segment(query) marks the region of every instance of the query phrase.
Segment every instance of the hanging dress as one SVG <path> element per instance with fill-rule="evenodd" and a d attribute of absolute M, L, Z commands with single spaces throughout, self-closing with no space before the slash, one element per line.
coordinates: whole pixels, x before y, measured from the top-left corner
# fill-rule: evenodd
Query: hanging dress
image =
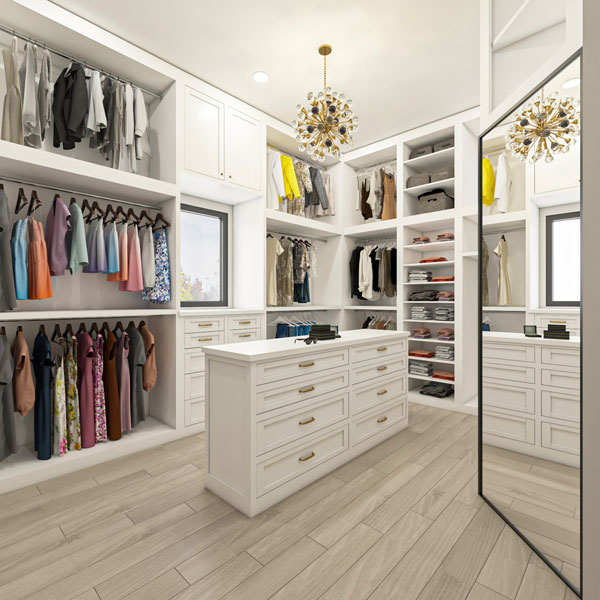
<path fill-rule="evenodd" d="M 98 334 L 93 345 L 92 370 L 93 374 L 93 387 L 94 407 L 95 429 L 95 442 L 107 441 L 107 428 L 106 413 L 105 396 L 103 376 L 104 366 L 104 351 L 103 336 Z"/>
<path fill-rule="evenodd" d="M 43 53 L 40 72 L 38 90 L 38 107 L 39 111 L 41 139 L 44 140 L 46 131 L 50 127 L 52 118 L 52 101 L 53 81 L 51 57 L 49 52 L 46 48 Z"/>
<path fill-rule="evenodd" d="M 388 220 L 396 218 L 396 187 L 394 174 L 385 173 L 383 177 L 383 187 L 384 191 L 383 200 L 383 206 L 381 216 L 381 220 Z"/>
<path fill-rule="evenodd" d="M 94 447 L 95 443 L 94 389 L 93 366 L 93 361 L 94 351 L 92 339 L 87 332 L 77 333 L 77 385 L 79 397 L 81 432 L 81 444 L 82 448 Z"/>
<path fill-rule="evenodd" d="M 80 208 L 75 202 L 71 202 L 69 206 L 69 211 L 71 215 L 71 221 L 70 219 L 71 228 L 66 234 L 66 244 L 69 255 L 69 268 L 72 275 L 76 274 L 80 267 L 84 267 L 88 265 L 89 260 L 86 241 L 85 227 L 82 212 Z"/>
<path fill-rule="evenodd" d="M 154 238 L 155 270 L 155 282 L 153 288 L 147 288 L 143 290 L 141 296 L 143 300 L 154 303 L 162 304 L 170 302 L 171 298 L 170 289 L 170 270 L 169 253 L 167 241 L 167 232 L 165 227 L 153 233 Z"/>
<path fill-rule="evenodd" d="M 24 416 L 28 414 L 35 405 L 35 387 L 32 375 L 32 362 L 30 359 L 29 349 L 23 332 L 18 330 L 11 346 L 14 369 L 12 381 L 13 393 L 14 410 Z"/>
<path fill-rule="evenodd" d="M 52 371 L 51 397 L 53 417 L 52 450 L 52 454 L 56 456 L 64 456 L 68 450 L 67 435 L 67 414 L 64 363 L 64 345 L 56 342 L 51 342 L 51 354 L 54 365 Z"/>
<path fill-rule="evenodd" d="M 7 195 L 2 188 L 0 191 L 0 311 L 12 310 L 17 307 L 13 267 L 11 256 L 11 249 L 10 218 Z"/>
<path fill-rule="evenodd" d="M 50 278 L 50 274 L 47 256 L 47 249 L 41 222 L 37 221 L 32 217 L 30 217 L 27 224 L 29 238 L 27 263 L 28 269 L 28 294 L 29 299 L 43 299 L 52 297 L 52 288 Z"/>
<path fill-rule="evenodd" d="M 128 279 L 119 283 L 119 291 L 142 291 L 143 287 L 143 281 L 141 259 L 141 251 L 137 225 L 134 225 L 129 233 L 128 248 Z"/>
<path fill-rule="evenodd" d="M 127 332 L 130 344 L 128 358 L 129 362 L 130 380 L 131 414 L 131 421 L 132 427 L 136 427 L 140 422 L 146 420 L 145 411 L 143 381 L 143 367 L 146 361 L 146 357 L 142 335 L 135 327 L 128 327 Z"/>
<path fill-rule="evenodd" d="M 32 363 L 35 376 L 34 435 L 34 445 L 39 460 L 49 460 L 52 453 L 52 425 L 51 402 L 52 369 L 54 365 L 51 356 L 51 348 L 49 338 L 44 334 L 39 333 L 36 337 L 34 342 Z"/>
<path fill-rule="evenodd" d="M 79 395 L 77 385 L 77 363 L 76 358 L 77 348 L 76 337 L 72 340 L 67 342 L 66 348 L 65 367 L 65 374 L 67 431 L 67 447 L 69 451 L 76 450 L 81 450 L 81 433 L 80 416 Z"/>
<path fill-rule="evenodd" d="M 2 50 L 6 82 L 6 94 L 4 99 L 3 112 L 1 135 L 2 140 L 8 141 L 19 144 L 23 144 L 22 98 L 18 73 L 18 45 L 17 38 L 13 36 L 11 47 Z"/>
<path fill-rule="evenodd" d="M 14 283 L 17 300 L 28 300 L 28 267 L 27 262 L 28 254 L 27 231 L 27 219 L 21 219 L 14 222 L 10 243 Z"/>
<path fill-rule="evenodd" d="M 117 341 L 113 332 L 109 330 L 105 332 L 104 351 L 104 366 L 103 377 L 105 396 L 106 414 L 108 435 L 108 439 L 113 441 L 120 439 L 122 434 L 121 419 L 119 400 L 119 390 L 117 376 Z"/>
<path fill-rule="evenodd" d="M 142 235 L 141 250 L 142 271 L 143 277 L 143 284 L 144 288 L 150 288 L 154 287 L 156 276 L 155 257 L 153 237 L 153 233 L 150 227 L 146 227 Z"/>
<path fill-rule="evenodd" d="M 488 276 L 487 271 L 489 260 L 489 251 L 487 245 L 482 236 L 481 245 L 481 276 L 482 298 L 482 302 L 483 306 L 489 306 L 489 293 Z"/>
<path fill-rule="evenodd" d="M 17 452 L 17 447 L 14 416 L 12 378 L 13 380 L 13 361 L 8 340 L 5 335 L 0 334 L 0 461 Z"/>
<path fill-rule="evenodd" d="M 364 178 L 361 184 L 361 200 L 360 198 L 361 214 L 365 220 L 369 219 L 373 217 L 372 209 L 367 200 L 369 196 L 369 190 L 367 181 Z"/>
<path fill-rule="evenodd" d="M 507 268 L 507 258 L 508 250 L 506 241 L 502 236 L 493 252 L 498 256 L 500 261 L 498 279 L 498 306 L 512 305 L 512 298 L 508 273 Z"/>
<path fill-rule="evenodd" d="M 119 391 L 119 398 L 122 432 L 130 431 L 132 429 L 131 414 L 131 401 L 130 376 L 128 354 L 129 356 L 129 335 L 123 331 L 117 343 L 117 362 L 116 362 Z"/>
<path fill-rule="evenodd" d="M 118 254 L 119 270 L 114 273 L 109 272 L 107 276 L 107 281 L 113 281 L 117 282 L 127 281 L 128 277 L 128 228 L 127 223 L 123 223 L 120 228 L 118 235 Z"/>
<path fill-rule="evenodd" d="M 116 225 L 114 222 L 109 224 L 105 231 L 104 240 L 106 255 L 106 264 L 107 268 L 106 271 L 108 275 L 113 274 L 118 274 L 120 269 L 119 258 L 119 240 Z"/>
<path fill-rule="evenodd" d="M 37 61 L 37 46 L 27 43 L 24 48 L 23 59 L 19 72 L 20 83 L 22 98 L 22 114 L 24 145 L 36 148 L 41 148 L 41 135 L 38 100 L 38 91 L 36 79 Z"/>
<path fill-rule="evenodd" d="M 60 198 L 56 196 L 49 211 L 46 222 L 46 242 L 48 253 L 48 260 L 51 276 L 62 276 L 68 266 L 68 260 L 66 244 L 66 235 L 68 230 L 71 229 L 71 214 L 68 208 Z"/>

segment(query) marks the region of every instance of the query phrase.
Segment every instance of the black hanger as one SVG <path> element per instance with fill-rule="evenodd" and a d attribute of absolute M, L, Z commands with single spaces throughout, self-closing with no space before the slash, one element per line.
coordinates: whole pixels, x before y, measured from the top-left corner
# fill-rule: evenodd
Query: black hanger
<path fill-rule="evenodd" d="M 505 235 L 503 234 L 502 233 L 501 239 L 505 241 L 506 241 Z"/>
<path fill-rule="evenodd" d="M 22 326 L 19 325 L 17 328 L 17 332 L 23 332 L 23 330 Z"/>
<path fill-rule="evenodd" d="M 6 330 L 4 326 L 1 326 L 0 329 L 0 335 L 2 335 L 6 336 Z M 2 185 L 1 183 L 0 185 Z"/>
<path fill-rule="evenodd" d="M 90 335 L 95 334 L 97 337 L 100 333 L 100 331 L 96 322 L 93 322 L 91 326 L 89 331 Z"/>
<path fill-rule="evenodd" d="M 146 223 L 140 226 L 143 227 L 154 227 L 155 223 L 155 220 L 151 218 L 148 214 L 146 210 L 143 210 L 140 214 L 140 221 L 144 219 L 146 219 Z"/>
<path fill-rule="evenodd" d="M 122 224 L 127 222 L 127 215 L 122 207 L 123 206 L 118 206 L 115 212 L 115 218 L 122 215 L 123 219 L 122 220 L 118 222 L 118 224 Z"/>
<path fill-rule="evenodd" d="M 93 211 L 94 219 L 95 220 L 99 220 L 104 218 L 106 213 L 101 209 L 97 201 L 92 202 L 91 210 Z"/>
<path fill-rule="evenodd" d="M 135 328 L 135 324 L 133 320 L 131 320 L 128 325 L 128 328 Z"/>
<path fill-rule="evenodd" d="M 38 196 L 37 192 L 33 189 L 31 196 L 28 209 L 27 214 L 30 215 L 32 214 L 42 206 L 42 203 Z"/>
<path fill-rule="evenodd" d="M 55 340 L 58 335 L 59 340 L 63 338 L 63 336 L 61 332 L 60 327 L 58 324 L 55 324 L 55 325 L 51 339 L 51 341 L 55 341 Z"/>
<path fill-rule="evenodd" d="M 88 223 L 90 222 L 93 212 L 92 207 L 87 199 L 84 199 L 81 206 L 82 215 L 85 217 L 85 222 Z M 86 211 L 87 209 L 88 213 L 86 216 L 84 213 L 85 209 Z M 73 201 L 75 199 L 72 199 L 72 203 Z"/>
<path fill-rule="evenodd" d="M 15 209 L 15 214 L 18 214 L 28 203 L 28 201 L 23 188 L 21 187 L 18 191 L 18 196 L 17 203 Z"/>
<path fill-rule="evenodd" d="M 4 190 L 4 184 L 0 183 L 0 190 Z"/>
<path fill-rule="evenodd" d="M 165 219 L 162 214 L 163 213 L 159 213 L 155 216 L 154 220 L 154 224 L 153 227 L 155 227 L 157 223 L 162 223 L 163 225 L 157 229 L 155 230 L 158 230 L 170 227 L 170 225 Z"/>
<path fill-rule="evenodd" d="M 272 234 L 271 233 L 267 233 L 266 237 L 269 238 L 273 238 Z"/>
<path fill-rule="evenodd" d="M 81 322 L 79 326 L 79 328 L 77 332 L 78 334 L 83 333 L 87 333 L 87 329 L 86 328 L 85 323 Z"/>
<path fill-rule="evenodd" d="M 103 221 L 105 225 L 108 221 L 110 216 L 112 215 L 112 219 L 110 219 L 110 223 L 112 223 L 116 221 L 117 214 L 112 206 L 112 204 L 108 204 L 105 210 L 104 217 Z"/>
<path fill-rule="evenodd" d="M 121 331 L 123 334 L 125 331 L 123 325 L 121 321 L 118 321 L 115 326 L 115 328 L 113 331 L 113 333 L 117 334 L 117 331 Z"/>
<path fill-rule="evenodd" d="M 125 222 L 129 222 L 130 218 L 133 218 L 133 223 L 135 224 L 139 224 L 140 220 L 140 218 L 135 212 L 133 208 L 129 208 L 126 214 L 126 217 Z"/>
<path fill-rule="evenodd" d="M 67 338 L 67 335 L 69 335 L 68 340 L 71 341 L 75 336 L 72 326 L 69 322 L 65 329 L 64 335 L 63 337 Z"/>
<path fill-rule="evenodd" d="M 40 324 L 38 330 L 38 335 L 46 335 L 45 328 L 44 324 Z"/>
<path fill-rule="evenodd" d="M 76 200 L 75 197 L 72 197 L 70 201 L 70 205 L 75 204 L 76 204 Z"/>

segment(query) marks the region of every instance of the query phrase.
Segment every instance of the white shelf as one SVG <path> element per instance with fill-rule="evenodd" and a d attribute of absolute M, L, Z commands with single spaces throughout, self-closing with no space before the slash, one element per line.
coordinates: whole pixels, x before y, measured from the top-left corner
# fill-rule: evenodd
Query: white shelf
<path fill-rule="evenodd" d="M 449 344 L 454 344 L 455 342 L 454 340 L 450 341 L 442 340 L 436 339 L 438 338 L 426 338 L 424 339 L 420 338 L 408 337 L 409 341 L 412 341 L 428 343 Z"/>
<path fill-rule="evenodd" d="M 314 305 L 306 304 L 308 305 L 300 305 L 302 304 L 289 307 L 266 307 L 266 313 L 288 312 L 300 312 L 317 311 L 336 310 L 340 310 L 343 308 L 340 306 Z"/>
<path fill-rule="evenodd" d="M 456 361 L 452 360 L 440 359 L 434 357 L 430 358 L 410 356 L 409 354 L 409 360 L 414 360 L 424 362 L 428 362 L 444 364 L 449 364 L 454 365 Z"/>
<path fill-rule="evenodd" d="M 454 301 L 423 301 L 417 300 L 419 301 L 413 301 L 407 300 L 403 302 L 406 304 L 440 304 L 444 305 L 445 304 L 454 304 Z"/>
<path fill-rule="evenodd" d="M 51 187 L 64 188 L 85 194 L 94 194 L 159 206 L 166 200 L 175 197 L 178 192 L 175 184 L 89 162 L 65 155 L 46 151 L 0 140 L 0 174 L 6 177 L 33 182 Z"/>
<path fill-rule="evenodd" d="M 444 166 L 447 166 L 454 163 L 455 148 L 454 147 L 404 161 L 403 165 L 414 169 L 419 172 L 428 172 Z"/>
<path fill-rule="evenodd" d="M 430 252 L 438 250 L 454 250 L 454 240 L 450 241 L 440 242 L 432 242 L 425 244 L 410 244 L 404 246 L 404 250 L 408 250 L 420 252 Z"/>
<path fill-rule="evenodd" d="M 517 211 L 505 213 L 483 216 L 483 230 L 484 234 L 493 233 L 502 233 L 504 229 L 525 228 L 526 224 L 526 218 L 527 212 L 524 210 L 520 211 Z"/>
<path fill-rule="evenodd" d="M 348 305 L 344 306 L 344 310 L 355 310 L 376 311 L 396 311 L 397 307 L 394 305 Z"/>
<path fill-rule="evenodd" d="M 69 320 L 104 319 L 114 318 L 119 319 L 123 319 L 131 317 L 146 317 L 176 315 L 177 310 L 173 309 L 158 308 L 156 309 L 122 309 L 105 309 L 65 310 L 33 311 L 9 311 L 0 313 L 0 322 L 17 321 L 21 322 L 28 321 L 46 321 Z"/>
<path fill-rule="evenodd" d="M 463 252 L 463 258 L 465 258 L 477 260 L 478 258 L 478 251 L 476 250 L 472 251 Z"/>
<path fill-rule="evenodd" d="M 454 232 L 454 221 L 456 209 L 453 208 L 429 213 L 412 215 L 404 217 L 403 222 L 403 226 L 424 232 L 449 228 Z"/>
<path fill-rule="evenodd" d="M 411 379 L 417 379 L 425 381 L 442 383 L 446 383 L 450 385 L 454 385 L 456 383 L 455 382 L 451 380 L 447 380 L 433 377 L 424 376 L 412 374 L 409 373 L 408 376 Z"/>
<path fill-rule="evenodd" d="M 453 197 L 454 195 L 455 177 L 446 179 L 403 189 L 404 193 L 414 197 L 438 188 L 442 188 L 449 196 Z"/>
<path fill-rule="evenodd" d="M 525 312 L 526 308 L 522 306 L 487 306 L 483 308 L 483 312 Z"/>
<path fill-rule="evenodd" d="M 293 215 L 276 210 L 267 208 L 265 210 L 267 231 L 273 230 L 279 233 L 285 233 L 294 236 L 300 236 L 325 238 L 338 236 L 342 233 L 341 228 L 322 221 L 318 219 L 309 219 L 304 217 Z"/>
<path fill-rule="evenodd" d="M 403 265 L 404 267 L 415 268 L 427 268 L 432 267 L 437 268 L 447 266 L 452 266 L 455 264 L 454 261 L 438 261 L 440 262 L 418 263 L 408 263 Z"/>
<path fill-rule="evenodd" d="M 404 319 L 404 322 L 415 323 L 420 323 L 427 324 L 425 323 L 442 324 L 454 324 L 454 320 L 447 321 L 428 319 L 420 319 L 422 320 L 414 319 Z"/>
<path fill-rule="evenodd" d="M 396 237 L 397 233 L 398 221 L 397 219 L 384 220 L 386 221 L 379 220 L 363 224 L 346 227 L 343 235 L 359 239 L 363 238 L 392 237 Z"/>
<path fill-rule="evenodd" d="M 429 281 L 426 281 L 422 282 L 405 282 L 404 285 L 454 285 L 455 281 L 446 281 L 442 282 L 436 281 L 437 282 Z"/>

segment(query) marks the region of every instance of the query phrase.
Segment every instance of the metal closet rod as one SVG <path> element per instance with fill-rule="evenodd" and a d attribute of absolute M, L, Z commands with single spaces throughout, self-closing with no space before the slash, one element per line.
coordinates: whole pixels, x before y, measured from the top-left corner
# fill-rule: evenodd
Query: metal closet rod
<path fill-rule="evenodd" d="M 308 155 L 301 156 L 297 154 L 276 146 L 268 142 L 267 147 L 270 149 L 274 150 L 283 154 L 290 157 L 293 157 L 312 166 L 323 171 L 326 170 L 324 165 L 320 163 L 314 161 L 308 157 Z M 328 166 L 333 166 L 332 164 Z"/>
<path fill-rule="evenodd" d="M 515 227 L 503 229 L 499 229 L 492 231 L 486 231 L 485 228 L 485 224 L 483 230 L 483 235 L 495 235 L 514 232 L 519 231 L 525 231 L 525 226 Z"/>
<path fill-rule="evenodd" d="M 378 167 L 393 166 L 391 165 L 397 166 L 397 159 L 392 159 L 394 160 L 389 160 L 372 164 L 367 166 L 356 169 L 355 172 L 357 175 L 362 174 L 370 170 L 372 170 Z"/>
<path fill-rule="evenodd" d="M 0 183 L 3 181 L 7 181 L 25 186 L 38 187 L 57 192 L 97 199 L 120 204 L 124 204 L 152 210 L 162 210 L 161 206 L 143 204 L 106 196 L 91 194 L 80 191 L 67 189 L 29 181 L 4 176 L 0 174 Z"/>
<path fill-rule="evenodd" d="M 355 242 L 356 245 L 360 244 L 367 245 L 376 245 L 380 243 L 388 244 L 390 243 L 397 244 L 397 238 L 372 238 L 370 239 L 356 239 Z"/>
<path fill-rule="evenodd" d="M 288 232 L 283 232 L 275 231 L 267 228 L 267 233 L 278 235 L 282 235 L 288 237 L 294 237 L 305 238 L 311 241 L 317 241 L 325 243 L 329 243 L 327 239 L 319 238 L 314 237 L 309 235 L 309 236 L 302 234 L 296 234 Z"/>
<path fill-rule="evenodd" d="M 73 62 L 77 62 L 89 68 L 107 76 L 122 82 L 134 85 L 133 82 L 127 81 L 91 64 L 86 61 L 80 60 L 57 49 L 8 27 L 0 24 L 0 30 L 19 38 L 29 43 L 40 46 L 56 55 Z M 158 99 L 162 99 L 162 95 L 156 93 L 136 84 L 136 87 L 148 95 Z"/>

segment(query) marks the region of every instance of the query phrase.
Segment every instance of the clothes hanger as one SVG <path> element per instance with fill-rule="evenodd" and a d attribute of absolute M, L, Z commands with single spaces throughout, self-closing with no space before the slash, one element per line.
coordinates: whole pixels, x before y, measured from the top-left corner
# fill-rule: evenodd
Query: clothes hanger
<path fill-rule="evenodd" d="M 99 205 L 97 201 L 92 202 L 92 209 L 94 212 L 94 220 L 103 220 L 106 215 L 105 211 L 102 210 Z"/>
<path fill-rule="evenodd" d="M 121 331 L 121 333 L 125 333 L 122 322 L 120 321 L 118 321 L 115 326 L 115 328 L 113 331 L 113 333 L 117 334 L 117 331 Z"/>
<path fill-rule="evenodd" d="M 135 324 L 133 320 L 131 320 L 128 325 L 128 328 L 132 328 L 136 329 Z"/>
<path fill-rule="evenodd" d="M 117 223 L 118 224 L 123 224 L 127 222 L 127 215 L 123 209 L 122 206 L 117 206 L 117 208 L 115 212 L 115 221 L 118 216 L 122 216 L 123 218 L 122 220 Z"/>
<path fill-rule="evenodd" d="M 77 201 L 76 201 L 75 197 L 72 197 L 69 204 L 72 205 L 72 204 L 76 204 Z"/>
<path fill-rule="evenodd" d="M 170 225 L 165 219 L 162 214 L 163 213 L 159 213 L 155 216 L 154 221 L 154 223 L 153 228 L 157 223 L 161 222 L 163 225 L 162 227 L 158 229 L 158 230 L 170 227 Z"/>
<path fill-rule="evenodd" d="M 99 334 L 100 336 L 100 331 L 96 322 L 93 322 L 91 326 L 89 332 L 90 335 L 94 335 L 95 333 L 96 339 Z"/>
<path fill-rule="evenodd" d="M 501 239 L 504 241 L 506 241 L 505 235 L 503 234 L 502 233 Z"/>
<path fill-rule="evenodd" d="M 51 339 L 51 341 L 55 341 L 55 340 L 58 335 L 59 340 L 64 338 L 61 332 L 60 327 L 58 324 L 55 324 L 55 325 Z"/>
<path fill-rule="evenodd" d="M 2 335 L 6 336 L 6 330 L 4 326 L 1 326 L 0 329 L 0 335 Z"/>
<path fill-rule="evenodd" d="M 111 204 L 108 204 L 105 210 L 105 212 L 103 220 L 104 224 L 106 224 L 108 220 L 110 215 L 112 215 L 112 219 L 110 220 L 110 224 L 111 223 L 115 222 L 117 216 L 115 211 Z"/>
<path fill-rule="evenodd" d="M 38 330 L 38 335 L 46 335 L 45 328 L 44 324 L 40 324 Z"/>
<path fill-rule="evenodd" d="M 23 188 L 22 187 L 18 189 L 18 194 L 17 203 L 15 209 L 15 214 L 18 214 L 28 203 L 28 201 Z"/>
<path fill-rule="evenodd" d="M 19 325 L 17 328 L 17 333 L 22 332 L 23 332 L 23 330 L 22 326 Z"/>
<path fill-rule="evenodd" d="M 87 329 L 86 328 L 85 323 L 81 322 L 79 326 L 79 328 L 77 332 L 78 334 L 83 333 L 87 333 Z"/>
<path fill-rule="evenodd" d="M 27 212 L 28 217 L 32 214 L 42 206 L 42 203 L 38 196 L 36 191 L 34 190 L 33 189 Z"/>
<path fill-rule="evenodd" d="M 81 206 L 82 215 L 86 209 L 88 212 L 88 214 L 84 215 L 86 224 L 87 223 L 89 223 L 91 219 L 93 212 L 92 208 L 88 200 L 84 199 Z M 74 200 L 74 197 L 71 202 L 72 204 Z"/>
<path fill-rule="evenodd" d="M 138 325 L 138 329 L 141 331 L 144 326 L 146 325 L 144 320 L 141 320 Z"/>
<path fill-rule="evenodd" d="M 102 324 L 101 328 L 101 332 L 103 332 L 105 336 L 106 338 L 109 331 L 110 333 L 110 329 L 107 321 L 104 321 Z"/>
<path fill-rule="evenodd" d="M 68 323 L 65 329 L 64 336 L 62 337 L 64 337 L 70 340 L 74 339 L 75 338 L 75 334 L 73 330 L 72 325 Z M 67 338 L 67 334 L 68 335 L 70 336 Z"/>
<path fill-rule="evenodd" d="M 155 220 L 151 218 L 148 214 L 146 210 L 143 210 L 140 214 L 140 221 L 141 221 L 146 218 L 146 223 L 140 226 L 143 228 L 154 227 L 155 221 Z"/>
<path fill-rule="evenodd" d="M 136 215 L 135 210 L 134 212 L 133 208 L 129 208 L 126 214 L 126 219 L 128 222 L 130 217 L 133 217 L 134 221 L 132 222 L 136 225 L 139 225 L 140 219 L 140 217 Z"/>

